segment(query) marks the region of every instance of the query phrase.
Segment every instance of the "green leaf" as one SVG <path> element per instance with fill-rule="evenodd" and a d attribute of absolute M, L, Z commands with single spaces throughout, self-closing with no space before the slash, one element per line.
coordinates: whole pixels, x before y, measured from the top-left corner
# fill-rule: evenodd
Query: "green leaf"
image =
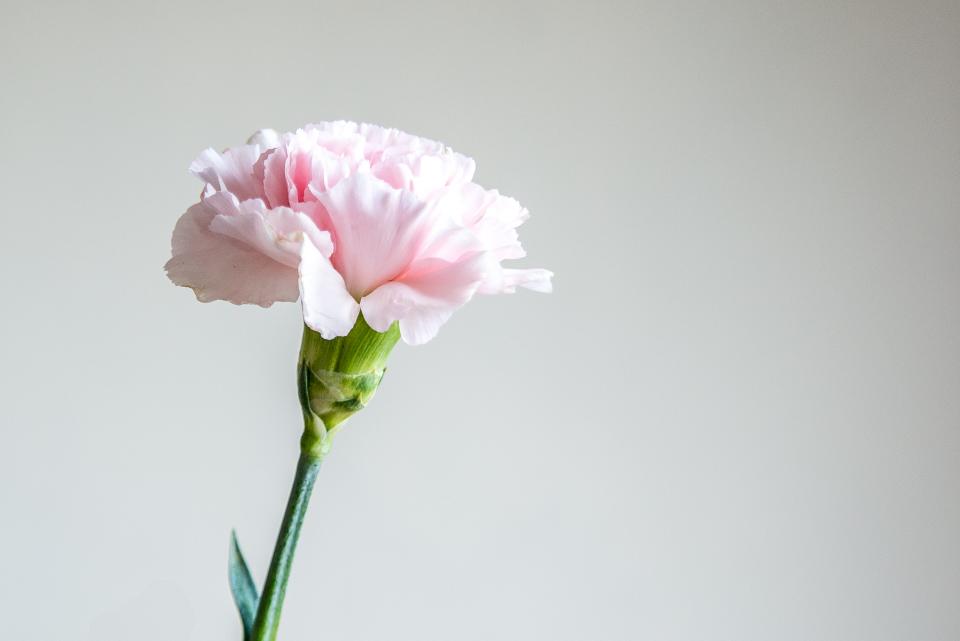
<path fill-rule="evenodd" d="M 229 558 L 229 582 L 234 601 L 239 611 L 244 630 L 244 640 L 249 641 L 259 602 L 259 596 L 255 584 L 245 561 L 237 539 L 236 532 L 232 530 Z"/>

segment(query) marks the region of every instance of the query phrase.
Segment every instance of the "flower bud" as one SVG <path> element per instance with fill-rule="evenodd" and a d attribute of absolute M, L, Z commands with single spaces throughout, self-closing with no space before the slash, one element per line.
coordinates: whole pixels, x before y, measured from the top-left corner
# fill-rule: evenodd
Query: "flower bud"
<path fill-rule="evenodd" d="M 303 452 L 319 458 L 326 454 L 330 447 L 333 434 L 346 419 L 365 407 L 376 391 L 384 374 L 389 353 L 401 337 L 396 322 L 385 332 L 381 333 L 370 328 L 361 314 L 348 335 L 328 340 L 305 324 L 298 367 L 299 396 L 306 426 L 300 446 Z"/>

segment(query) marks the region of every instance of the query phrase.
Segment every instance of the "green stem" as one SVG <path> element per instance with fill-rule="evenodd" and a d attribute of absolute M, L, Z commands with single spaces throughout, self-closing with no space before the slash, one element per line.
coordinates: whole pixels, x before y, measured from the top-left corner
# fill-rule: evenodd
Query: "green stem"
<path fill-rule="evenodd" d="M 322 459 L 305 452 L 300 455 L 290 495 L 278 536 L 270 566 L 258 608 L 250 641 L 275 641 L 277 634 L 285 592 L 301 528 Z"/>

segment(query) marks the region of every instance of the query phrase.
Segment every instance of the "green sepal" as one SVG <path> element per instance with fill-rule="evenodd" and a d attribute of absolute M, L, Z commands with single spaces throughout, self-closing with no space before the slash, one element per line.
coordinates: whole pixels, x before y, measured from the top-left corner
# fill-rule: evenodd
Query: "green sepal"
<path fill-rule="evenodd" d="M 257 589 L 238 543 L 235 529 L 231 534 L 228 573 L 231 591 L 235 604 L 239 611 L 244 631 L 244 641 L 250 641 L 253 626 L 259 603 L 259 597 Z"/>
<path fill-rule="evenodd" d="M 400 337 L 398 325 L 394 323 L 386 332 L 377 332 L 368 325 L 361 314 L 348 335 L 328 340 L 305 325 L 298 368 L 298 390 L 305 421 L 305 428 L 300 450 L 313 458 L 322 458 L 329 450 L 333 436 L 345 420 L 365 407 L 376 391 L 385 372 L 387 358 Z"/>

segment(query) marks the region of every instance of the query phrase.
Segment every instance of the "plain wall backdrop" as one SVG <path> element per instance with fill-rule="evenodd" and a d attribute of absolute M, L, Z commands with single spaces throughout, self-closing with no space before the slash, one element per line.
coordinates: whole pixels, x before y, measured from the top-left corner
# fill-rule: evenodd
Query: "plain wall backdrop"
<path fill-rule="evenodd" d="M 0 235 L 0 620 L 10 641 L 239 641 L 240 627 L 225 582 L 228 534 L 235 526 L 258 581 L 263 578 L 291 478 L 301 422 L 293 378 L 301 325 L 296 304 L 264 309 L 200 303 L 163 276 L 173 224 L 201 190 L 186 168 L 201 149 L 238 144 L 259 127 L 291 129 L 308 122 L 341 118 L 379 123 L 438 139 L 478 160 L 478 181 L 519 199 L 533 214 L 521 233 L 533 265 L 555 270 L 556 293 L 481 298 L 461 310 L 426 347 L 398 346 L 376 400 L 339 435 L 321 473 L 291 580 L 281 641 L 771 641 L 952 641 L 960 638 L 960 6 L 951 2 L 248 2 L 0 1 L 0 173 L 3 219 Z"/>

